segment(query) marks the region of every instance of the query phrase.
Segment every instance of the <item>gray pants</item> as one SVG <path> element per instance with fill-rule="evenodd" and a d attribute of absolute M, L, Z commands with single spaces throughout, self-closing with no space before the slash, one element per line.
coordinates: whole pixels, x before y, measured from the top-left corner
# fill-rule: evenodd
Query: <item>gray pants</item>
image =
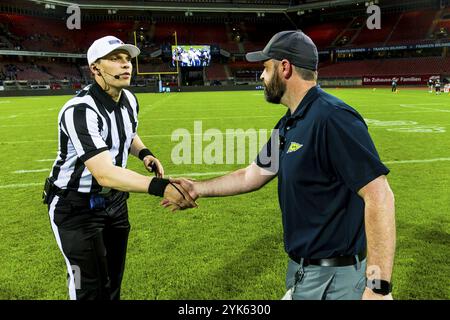
<path fill-rule="evenodd" d="M 287 290 L 292 289 L 292 300 L 361 300 L 366 284 L 366 278 L 365 274 L 366 268 L 366 259 L 354 265 L 341 267 L 326 267 L 310 265 L 305 267 L 289 259 L 288 268 L 286 276 L 286 286 Z"/>

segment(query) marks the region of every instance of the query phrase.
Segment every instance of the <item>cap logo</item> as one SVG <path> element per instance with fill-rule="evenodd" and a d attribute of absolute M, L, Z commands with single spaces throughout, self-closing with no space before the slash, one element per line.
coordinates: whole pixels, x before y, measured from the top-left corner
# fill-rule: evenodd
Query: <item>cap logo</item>
<path fill-rule="evenodd" d="M 116 43 L 123 44 L 123 42 L 119 40 L 110 40 L 107 42 L 111 45 L 116 44 Z"/>

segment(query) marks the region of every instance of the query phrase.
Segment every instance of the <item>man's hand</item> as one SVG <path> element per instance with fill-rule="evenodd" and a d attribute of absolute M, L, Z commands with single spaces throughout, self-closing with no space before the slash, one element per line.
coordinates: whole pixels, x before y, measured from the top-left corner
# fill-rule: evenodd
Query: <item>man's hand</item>
<path fill-rule="evenodd" d="M 188 192 L 190 196 L 194 201 L 198 199 L 199 197 L 199 195 L 197 191 L 196 190 L 194 180 L 183 178 L 169 178 L 170 182 L 174 183 L 181 186 L 184 190 Z"/>
<path fill-rule="evenodd" d="M 365 288 L 365 290 L 362 297 L 362 300 L 393 300 L 392 294 L 389 294 L 385 296 L 378 294 L 374 293 L 370 288 Z"/>
<path fill-rule="evenodd" d="M 171 182 L 172 183 L 168 184 L 164 192 L 164 198 L 161 203 L 165 208 L 170 208 L 174 211 L 178 210 L 182 210 L 190 208 L 195 208 L 198 206 L 186 190 L 184 190 L 182 186 Z"/>
<path fill-rule="evenodd" d="M 163 178 L 164 176 L 164 170 L 162 165 L 158 159 L 152 156 L 148 155 L 143 159 L 144 167 L 150 172 L 155 173 L 155 176 L 159 178 Z"/>

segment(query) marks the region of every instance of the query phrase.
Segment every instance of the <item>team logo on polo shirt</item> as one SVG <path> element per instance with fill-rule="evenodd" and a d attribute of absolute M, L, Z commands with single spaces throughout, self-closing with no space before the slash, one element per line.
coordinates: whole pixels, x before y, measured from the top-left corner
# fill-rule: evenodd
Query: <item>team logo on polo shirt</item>
<path fill-rule="evenodd" d="M 295 142 L 291 142 L 291 143 L 287 151 L 287 153 L 291 153 L 296 151 L 303 147 L 303 144 L 300 144 Z"/>

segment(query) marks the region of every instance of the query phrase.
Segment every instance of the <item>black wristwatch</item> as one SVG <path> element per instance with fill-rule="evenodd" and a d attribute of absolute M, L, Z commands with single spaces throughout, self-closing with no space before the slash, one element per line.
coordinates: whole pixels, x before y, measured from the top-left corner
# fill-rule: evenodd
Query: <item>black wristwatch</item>
<path fill-rule="evenodd" d="M 392 284 L 389 282 L 384 280 L 378 279 L 367 279 L 366 286 L 370 289 L 375 293 L 377 294 L 386 295 L 390 294 L 392 291 Z"/>

